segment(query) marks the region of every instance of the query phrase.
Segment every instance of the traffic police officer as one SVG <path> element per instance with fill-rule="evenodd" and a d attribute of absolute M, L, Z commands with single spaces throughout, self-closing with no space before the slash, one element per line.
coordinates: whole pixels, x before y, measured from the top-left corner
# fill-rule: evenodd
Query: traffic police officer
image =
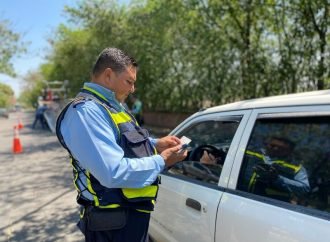
<path fill-rule="evenodd" d="M 265 151 L 264 148 L 261 153 L 248 150 L 246 152 L 246 157 L 254 164 L 250 172 L 251 176 L 248 185 L 248 191 L 261 195 L 271 197 L 288 202 L 290 202 L 294 199 L 302 200 L 310 190 L 307 172 L 300 162 L 295 161 L 292 156 L 294 147 L 294 143 L 288 139 L 274 136 L 268 140 Z"/>
<path fill-rule="evenodd" d="M 187 152 L 179 152 L 181 146 L 180 141 L 177 137 L 169 136 L 159 139 L 150 138 L 146 130 L 141 128 L 133 117 L 123 108 L 122 104 L 129 94 L 134 92 L 137 70 L 137 65 L 134 59 L 122 51 L 116 48 L 106 48 L 99 56 L 94 66 L 91 83 L 85 83 L 81 91 L 74 100 L 65 107 L 59 116 L 57 122 L 57 135 L 62 145 L 66 148 L 70 155 L 73 168 L 75 186 L 78 192 L 77 202 L 82 205 L 81 216 L 78 226 L 84 234 L 86 241 L 106 241 L 123 242 L 146 241 L 150 215 L 158 192 L 159 174 L 166 166 L 170 166 L 186 158 Z"/>

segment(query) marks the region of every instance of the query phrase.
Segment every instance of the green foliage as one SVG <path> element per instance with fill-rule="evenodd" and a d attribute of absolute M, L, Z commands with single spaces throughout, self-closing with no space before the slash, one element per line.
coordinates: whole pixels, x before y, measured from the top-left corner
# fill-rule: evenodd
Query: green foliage
<path fill-rule="evenodd" d="M 157 0 L 132 1 L 129 7 L 120 6 L 115 1 L 97 0 L 82 1 L 75 7 L 66 9 L 71 21 L 71 25 L 60 25 L 52 41 L 52 52 L 41 71 L 47 80 L 70 80 L 70 94 L 74 95 L 79 89 L 84 81 L 89 81 L 92 67 L 98 53 L 106 47 L 113 46 L 123 49 L 135 56 L 140 66 L 138 75 L 137 94 L 148 110 L 190 112 L 209 105 L 216 105 L 244 99 L 311 90 L 329 88 L 330 70 L 330 51 L 329 42 L 330 8 L 328 0 L 295 0 L 291 1 L 275 0 L 251 0 L 247 1 L 215 0 Z"/>
<path fill-rule="evenodd" d="M 30 72 L 24 77 L 25 82 L 22 93 L 20 94 L 19 101 L 21 103 L 25 106 L 30 107 L 36 107 L 38 98 L 40 96 L 42 96 L 42 91 L 45 86 L 43 75 L 39 72 Z"/>
<path fill-rule="evenodd" d="M 12 102 L 14 98 L 14 92 L 10 86 L 5 84 L 0 83 L 0 106 L 1 108 L 5 107 L 6 108 L 13 104 L 12 103 Z"/>
<path fill-rule="evenodd" d="M 69 95 L 74 95 L 81 86 L 84 81 L 89 81 L 91 69 L 99 51 L 93 51 L 93 45 L 97 45 L 93 39 L 93 35 L 89 32 L 84 30 L 72 30 L 62 25 L 60 25 L 56 38 L 53 45 L 53 54 L 49 56 L 50 62 L 42 66 L 41 71 L 46 80 L 70 80 L 69 87 L 70 91 Z"/>
<path fill-rule="evenodd" d="M 0 19 L 0 69 L 0 73 L 5 73 L 14 76 L 14 72 L 12 64 L 10 61 L 16 55 L 25 51 L 26 50 L 22 47 L 22 43 L 20 43 L 20 38 L 21 38 L 20 34 L 16 33 L 11 30 L 10 22 L 6 20 L 2 20 Z"/>

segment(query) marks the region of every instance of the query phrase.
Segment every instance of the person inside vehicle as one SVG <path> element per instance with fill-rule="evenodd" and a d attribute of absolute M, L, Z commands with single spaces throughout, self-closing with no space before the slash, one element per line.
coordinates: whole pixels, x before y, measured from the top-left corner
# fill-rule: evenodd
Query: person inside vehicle
<path fill-rule="evenodd" d="M 222 166 L 224 163 L 226 156 L 226 152 L 221 149 L 219 149 L 212 145 L 202 145 L 198 147 L 197 148 L 193 153 L 190 158 L 197 160 L 199 160 L 202 164 L 209 165 L 218 165 Z"/>
<path fill-rule="evenodd" d="M 223 151 L 218 149 L 213 146 L 206 145 L 204 150 L 203 148 L 199 154 L 199 157 L 200 155 L 199 161 L 202 165 L 206 166 L 210 171 L 212 173 L 218 178 L 214 180 L 217 182 L 220 176 L 225 159 L 226 155 L 227 154 Z M 208 147 L 212 147 L 211 149 Z"/>
<path fill-rule="evenodd" d="M 214 154 L 205 150 L 204 149 L 202 157 L 200 158 L 200 162 L 204 164 L 210 165 L 214 165 L 218 164 L 221 159 L 221 157 L 218 157 Z"/>
<path fill-rule="evenodd" d="M 290 139 L 275 136 L 269 139 L 264 149 L 261 149 L 261 152 L 256 152 L 248 150 L 246 152 L 246 156 L 254 160 L 250 174 L 248 190 L 256 194 L 275 198 L 286 202 L 299 203 L 298 201 L 303 201 L 305 197 L 310 191 L 310 185 L 308 179 L 307 171 L 300 162 L 296 161 L 293 157 L 293 152 L 296 145 Z"/>

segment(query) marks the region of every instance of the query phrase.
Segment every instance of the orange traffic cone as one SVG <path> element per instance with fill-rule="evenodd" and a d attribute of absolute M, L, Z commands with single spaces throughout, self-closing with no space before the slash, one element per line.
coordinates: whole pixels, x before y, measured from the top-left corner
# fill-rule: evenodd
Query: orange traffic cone
<path fill-rule="evenodd" d="M 20 141 L 19 134 L 19 129 L 15 124 L 14 128 L 14 132 L 13 147 L 13 153 L 15 154 L 22 153 L 23 151 L 23 149 Z"/>
<path fill-rule="evenodd" d="M 21 118 L 18 118 L 18 129 L 22 129 L 24 126 L 21 120 Z"/>

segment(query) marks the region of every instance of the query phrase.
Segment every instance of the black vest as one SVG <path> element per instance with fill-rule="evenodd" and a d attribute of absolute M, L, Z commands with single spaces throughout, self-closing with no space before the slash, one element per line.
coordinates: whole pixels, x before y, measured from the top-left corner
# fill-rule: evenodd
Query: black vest
<path fill-rule="evenodd" d="M 77 97 L 64 108 L 58 117 L 56 127 L 56 133 L 59 140 L 63 147 L 67 149 L 71 156 L 74 176 L 74 183 L 78 193 L 77 200 L 79 204 L 86 205 L 91 205 L 102 208 L 106 208 L 129 207 L 148 211 L 152 211 L 154 207 L 154 201 L 157 197 L 159 178 L 152 185 L 141 188 L 108 188 L 104 186 L 87 170 L 81 167 L 78 161 L 74 159 L 70 151 L 66 145 L 60 131 L 60 125 L 69 106 L 73 104 L 73 109 L 78 104 L 88 101 L 94 101 L 102 105 L 108 113 L 109 117 L 115 125 L 120 136 L 118 143 L 124 152 L 124 157 L 129 158 L 140 158 L 154 155 L 157 153 L 156 150 L 150 142 L 148 132 L 139 126 L 133 117 L 125 111 L 117 110 L 92 88 L 84 87 Z M 89 193 L 88 199 L 85 194 Z"/>

